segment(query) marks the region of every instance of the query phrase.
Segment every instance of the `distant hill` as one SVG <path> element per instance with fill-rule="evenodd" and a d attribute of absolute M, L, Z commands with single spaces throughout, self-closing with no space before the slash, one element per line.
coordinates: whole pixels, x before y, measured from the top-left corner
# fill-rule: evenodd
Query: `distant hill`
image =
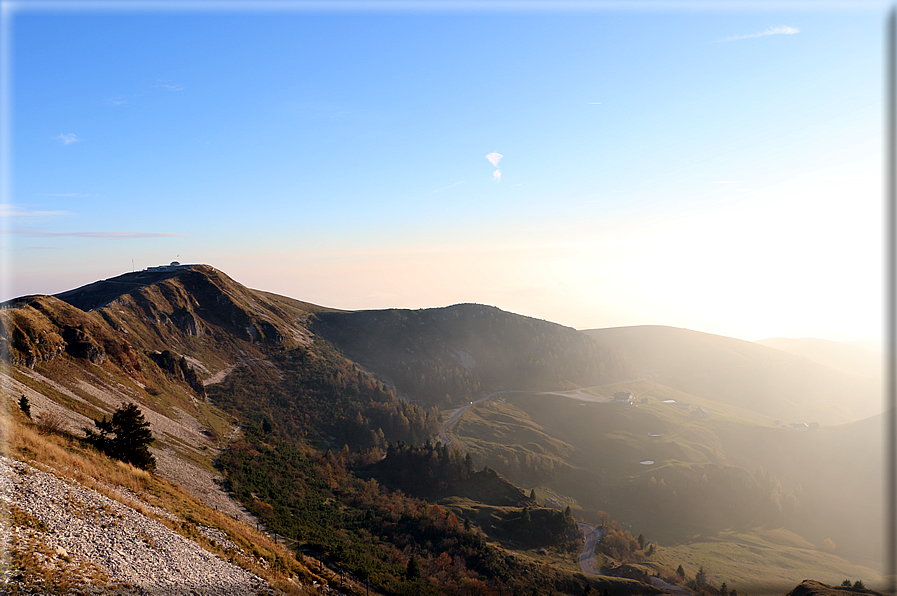
<path fill-rule="evenodd" d="M 883 341 L 861 340 L 854 340 L 852 341 L 844 341 L 840 343 L 864 349 L 881 355 L 883 352 Z"/>
<path fill-rule="evenodd" d="M 802 357 L 756 343 L 684 329 L 661 326 L 635 326 L 588 330 L 583 333 L 624 353 L 631 362 L 658 383 L 698 396 L 760 413 L 783 422 L 817 422 L 823 424 L 836 424 L 861 419 L 879 413 L 883 406 L 880 384 L 874 379 L 845 373 Z"/>
<path fill-rule="evenodd" d="M 839 371 L 849 374 L 880 379 L 882 372 L 882 354 L 871 350 L 846 343 L 814 338 L 771 338 L 753 342 L 796 355 L 801 356 Z"/>
<path fill-rule="evenodd" d="M 389 310 L 344 312 L 318 312 L 313 319 L 312 329 L 364 366 L 393 382 L 399 391 L 424 403 L 445 407 L 469 402 L 490 390 L 507 389 L 568 389 L 633 378 L 637 376 L 636 368 L 618 351 L 601 342 L 597 344 L 575 330 L 558 324 L 506 312 L 494 307 L 474 304 L 460 304 L 448 307 L 418 310 Z"/>

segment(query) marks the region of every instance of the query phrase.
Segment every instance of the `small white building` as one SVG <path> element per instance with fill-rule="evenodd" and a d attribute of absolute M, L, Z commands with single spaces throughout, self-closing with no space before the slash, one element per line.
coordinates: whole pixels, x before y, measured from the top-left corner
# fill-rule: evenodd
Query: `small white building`
<path fill-rule="evenodd" d="M 634 400 L 633 394 L 629 392 L 616 392 L 613 397 L 615 402 L 632 404 Z"/>
<path fill-rule="evenodd" d="M 188 268 L 191 266 L 189 265 L 181 265 L 178 261 L 173 261 L 168 265 L 164 265 L 153 267 L 147 267 L 146 271 L 154 272 L 167 271 L 171 271 Z"/>

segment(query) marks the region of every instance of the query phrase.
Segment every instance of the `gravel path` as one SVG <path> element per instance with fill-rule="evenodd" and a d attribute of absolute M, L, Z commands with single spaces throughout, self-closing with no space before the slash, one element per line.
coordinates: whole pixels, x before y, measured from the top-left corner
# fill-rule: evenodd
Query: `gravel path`
<path fill-rule="evenodd" d="M 9 566 L 4 566 L 0 587 L 20 588 L 45 586 L 49 592 L 63 592 L 163 595 L 249 595 L 274 593 L 264 580 L 224 560 L 137 510 L 92 490 L 70 483 L 28 464 L 0 456 L 0 497 L 12 523 L 3 525 L 0 541 L 8 543 L 12 554 Z M 216 537 L 224 548 L 238 549 L 221 532 L 212 528 L 196 528 L 200 534 Z M 132 504 L 150 512 L 154 509 L 134 495 Z"/>

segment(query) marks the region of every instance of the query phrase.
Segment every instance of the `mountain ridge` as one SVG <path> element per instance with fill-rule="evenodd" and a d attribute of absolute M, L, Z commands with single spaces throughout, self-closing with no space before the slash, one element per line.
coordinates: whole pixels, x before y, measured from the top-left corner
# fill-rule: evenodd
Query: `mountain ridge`
<path fill-rule="evenodd" d="M 145 275 L 124 274 L 52 296 L 27 296 L 5 302 L 0 310 L 0 346 L 8 357 L 2 373 L 11 409 L 20 394 L 29 398 L 39 428 L 55 415 L 62 420 L 58 430 L 75 450 L 79 430 L 129 401 L 139 404 L 153 428 L 160 476 L 185 487 L 198 497 L 249 522 L 258 518 L 274 530 L 298 538 L 301 531 L 314 532 L 315 557 L 346 563 L 370 556 L 385 557 L 370 569 L 382 589 L 451 595 L 470 579 L 506 589 L 534 575 L 522 569 L 546 569 L 539 577 L 565 594 L 579 594 L 585 585 L 621 593 L 657 593 L 643 580 L 676 567 L 660 553 L 652 557 L 620 528 L 617 547 L 606 549 L 608 573 L 627 573 L 643 582 L 581 574 L 569 556 L 571 536 L 552 546 L 573 520 L 565 512 L 558 481 L 580 481 L 577 468 L 596 458 L 588 449 L 611 450 L 601 456 L 622 480 L 645 469 L 638 459 L 667 457 L 656 469 L 726 470 L 735 454 L 725 432 L 748 443 L 756 432 L 796 441 L 804 458 L 813 448 L 804 435 L 754 421 L 735 428 L 733 416 L 714 406 L 719 396 L 693 397 L 661 384 L 677 381 L 676 375 L 639 377 L 637 365 L 686 356 L 641 350 L 629 354 L 604 336 L 597 341 L 571 328 L 477 304 L 414 310 L 344 311 L 245 287 L 208 265 L 192 265 Z M 470 432 L 494 432 L 520 444 L 506 445 L 495 461 L 529 470 L 537 485 L 526 484 L 529 498 L 492 470 L 469 475 L 472 463 L 441 447 L 420 448 L 408 462 L 374 466 L 394 446 L 419 445 L 434 435 L 446 407 L 471 404 L 454 431 L 462 446 L 472 445 Z M 482 479 L 453 496 L 452 482 L 432 494 L 410 480 L 416 473 L 451 479 L 448 470 L 462 462 L 469 478 Z M 427 545 L 444 539 L 454 556 L 478 553 L 454 580 Z M 604 425 L 600 442 L 563 441 L 562 419 L 577 421 L 586 433 Z M 588 505 L 596 510 L 573 509 L 595 521 L 609 515 L 596 509 L 603 496 L 614 495 L 597 471 L 587 477 L 601 493 Z M 661 404 L 668 395 L 704 403 L 706 419 Z M 428 589 L 408 571 L 413 562 L 451 588 Z M 685 373 L 700 369 L 715 343 L 695 352 L 685 341 L 678 350 L 692 353 Z M 297 492 L 308 497 L 302 516 L 324 516 L 306 526 L 290 514 Z M 440 498 L 440 508 L 383 488 L 380 483 Z M 751 365 L 737 343 L 716 357 Z M 365 535 L 368 519 L 385 535 L 401 527 L 391 543 Z M 734 471 L 718 477 L 748 484 L 764 475 Z M 610 395 L 623 389 L 637 395 L 632 404 L 613 404 Z M 553 530 L 540 533 L 527 528 L 528 520 L 551 520 Z M 550 467 L 559 457 L 570 460 L 556 483 Z M 633 455 L 634 462 L 614 462 L 612 453 Z M 563 392 L 569 391 L 594 402 L 578 403 Z M 509 494 L 491 505 L 476 499 Z M 673 483 L 684 474 L 655 473 Z M 769 479 L 770 495 L 786 494 Z M 644 494 L 642 474 L 631 486 Z M 480 404 L 480 395 L 505 390 Z M 679 330 L 673 332 L 703 338 L 698 332 Z M 831 438 L 857 434 L 846 428 Z M 714 491 L 714 498 L 725 499 L 725 491 Z M 473 455 L 488 454 L 478 445 Z M 351 549 L 340 536 L 351 536 Z M 659 430 L 672 436 L 655 439 Z"/>

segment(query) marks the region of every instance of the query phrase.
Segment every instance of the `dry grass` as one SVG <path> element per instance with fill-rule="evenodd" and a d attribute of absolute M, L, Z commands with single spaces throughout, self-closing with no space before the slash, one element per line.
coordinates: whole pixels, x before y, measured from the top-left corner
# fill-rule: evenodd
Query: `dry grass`
<path fill-rule="evenodd" d="M 46 434 L 16 408 L 7 407 L 2 442 L 6 447 L 4 455 L 24 461 L 113 498 L 156 520 L 221 557 L 265 579 L 275 588 L 287 594 L 316 594 L 311 588 L 299 588 L 293 580 L 308 585 L 313 579 L 323 583 L 321 578 L 308 570 L 301 558 L 253 528 L 205 505 L 178 487 L 150 473 L 125 463 L 113 460 L 81 444 L 77 438 L 63 432 Z M 43 577 L 43 585 L 52 585 L 63 589 L 88 577 L 98 580 L 97 570 L 73 566 L 50 553 L 45 553 L 41 544 L 36 520 L 30 520 L 12 510 L 7 512 L 14 524 L 30 529 L 32 538 L 24 538 L 13 545 L 15 572 L 33 579 Z M 223 546 L 203 537 L 197 530 L 198 525 L 221 529 L 243 552 L 227 550 Z M 152 511 L 152 506 L 164 509 L 181 521 L 175 521 Z M 127 498 L 126 492 L 134 493 L 147 506 Z"/>

